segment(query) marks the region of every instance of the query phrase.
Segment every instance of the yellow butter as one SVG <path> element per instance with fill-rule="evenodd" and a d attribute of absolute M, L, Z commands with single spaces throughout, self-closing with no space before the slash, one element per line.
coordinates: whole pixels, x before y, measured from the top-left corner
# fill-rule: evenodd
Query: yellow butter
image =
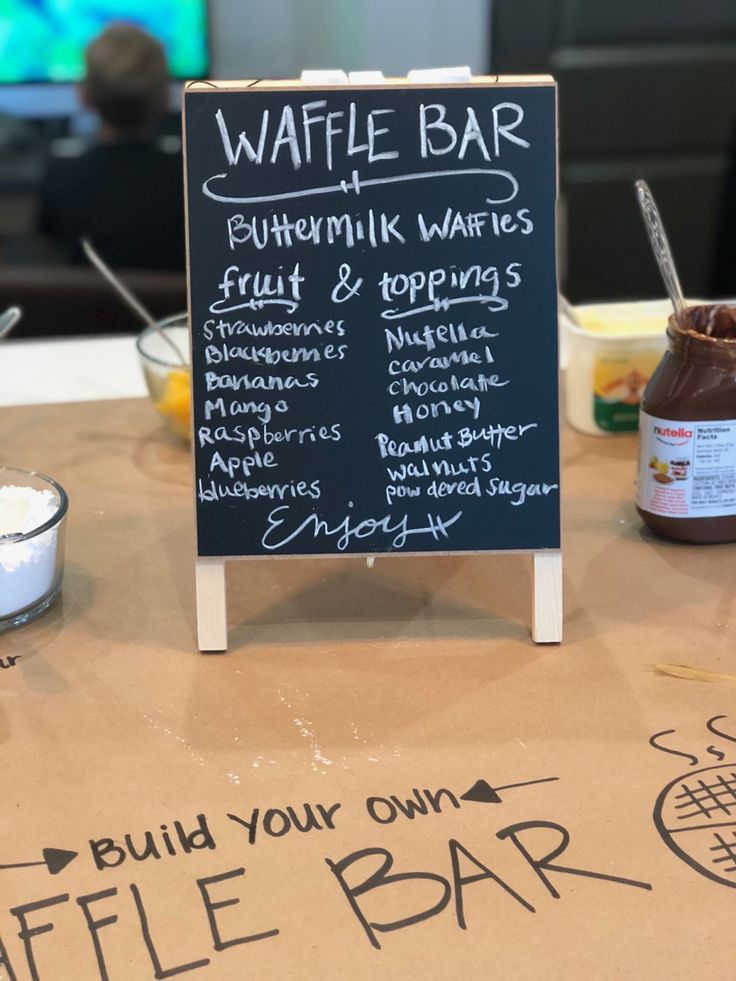
<path fill-rule="evenodd" d="M 580 312 L 578 319 L 583 329 L 593 334 L 613 336 L 633 336 L 645 334 L 663 334 L 667 326 L 667 318 L 660 315 L 627 315 L 623 313 L 598 314 L 591 312 Z"/>

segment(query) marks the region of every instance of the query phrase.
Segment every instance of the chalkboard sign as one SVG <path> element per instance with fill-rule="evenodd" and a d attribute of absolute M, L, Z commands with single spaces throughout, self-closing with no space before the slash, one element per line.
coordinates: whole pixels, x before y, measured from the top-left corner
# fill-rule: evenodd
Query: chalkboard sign
<path fill-rule="evenodd" d="M 557 325 L 555 252 L 556 98 L 551 78 L 531 84 L 490 83 L 320 87 L 259 83 L 192 83 L 185 93 L 185 116 L 197 543 L 199 557 L 444 552 L 559 549 L 560 540 Z"/>
<path fill-rule="evenodd" d="M 198 554 L 204 556 L 331 554 L 559 548 L 560 543 L 555 239 L 556 147 L 554 85 L 472 85 L 316 89 L 253 86 L 234 91 L 191 85 L 185 95 Z"/>

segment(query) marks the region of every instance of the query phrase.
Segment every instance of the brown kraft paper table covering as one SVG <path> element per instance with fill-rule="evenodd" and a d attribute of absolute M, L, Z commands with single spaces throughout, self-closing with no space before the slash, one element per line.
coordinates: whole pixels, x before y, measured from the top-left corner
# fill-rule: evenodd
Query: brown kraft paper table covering
<path fill-rule="evenodd" d="M 204 656 L 196 651 L 193 584 L 193 511 L 189 454 L 164 433 L 146 400 L 3 409 L 2 462 L 50 473 L 70 495 L 64 601 L 37 622 L 0 637 L 1 853 L 0 867 L 0 979 L 295 978 L 563 978 L 730 979 L 736 976 L 736 682 L 689 682 L 661 676 L 650 665 L 667 661 L 736 675 L 735 547 L 691 548 L 656 541 L 643 535 L 633 505 L 636 439 L 598 440 L 565 432 L 563 446 L 565 637 L 562 647 L 536 647 L 529 638 L 531 557 L 525 555 L 378 559 L 372 571 L 359 559 L 248 561 L 228 565 L 230 653 Z"/>

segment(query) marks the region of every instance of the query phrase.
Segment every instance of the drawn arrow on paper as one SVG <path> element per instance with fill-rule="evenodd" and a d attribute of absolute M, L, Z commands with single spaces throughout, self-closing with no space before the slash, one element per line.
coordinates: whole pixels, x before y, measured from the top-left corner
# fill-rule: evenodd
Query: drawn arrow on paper
<path fill-rule="evenodd" d="M 6 864 L 0 865 L 0 870 L 46 865 L 48 872 L 52 875 L 56 875 L 68 865 L 77 857 L 78 853 L 74 851 L 52 848 L 44 848 L 42 852 L 43 858 L 41 861 Z"/>
<path fill-rule="evenodd" d="M 501 791 L 527 786 L 556 781 L 560 779 L 557 777 L 544 778 L 528 781 L 493 787 L 486 780 L 482 779 L 477 780 L 468 791 L 461 795 L 461 800 L 483 803 L 488 803 L 497 804 L 502 803 Z"/>

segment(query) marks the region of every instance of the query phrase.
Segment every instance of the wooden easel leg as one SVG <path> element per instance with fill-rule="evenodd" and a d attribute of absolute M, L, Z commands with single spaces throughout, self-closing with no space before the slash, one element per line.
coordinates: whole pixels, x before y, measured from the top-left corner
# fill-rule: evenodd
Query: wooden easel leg
<path fill-rule="evenodd" d="M 200 651 L 225 651 L 227 647 L 227 621 L 225 571 L 225 560 L 217 558 L 196 558 L 195 568 L 198 645 Z"/>
<path fill-rule="evenodd" d="M 560 550 L 541 551 L 533 554 L 533 612 L 532 637 L 535 643 L 560 643 L 562 638 L 562 555 Z"/>

